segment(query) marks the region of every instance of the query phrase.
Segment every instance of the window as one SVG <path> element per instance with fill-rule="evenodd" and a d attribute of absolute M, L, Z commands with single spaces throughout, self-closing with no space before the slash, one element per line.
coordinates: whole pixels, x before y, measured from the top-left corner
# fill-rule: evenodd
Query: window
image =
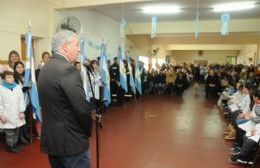
<path fill-rule="evenodd" d="M 157 65 L 157 61 L 156 58 L 152 58 L 152 69 L 154 69 L 155 70 L 157 66 L 155 65 Z"/>
<path fill-rule="evenodd" d="M 165 64 L 165 59 L 161 58 L 158 58 L 157 61 L 159 66 L 162 66 L 160 65 Z"/>
<path fill-rule="evenodd" d="M 158 67 L 159 66 L 160 66 L 165 63 L 165 59 L 161 58 L 152 58 L 152 67 L 153 69 L 157 69 Z"/>
<path fill-rule="evenodd" d="M 144 64 L 144 69 L 147 71 L 149 68 L 149 58 L 146 56 L 139 56 L 139 61 L 143 62 Z"/>

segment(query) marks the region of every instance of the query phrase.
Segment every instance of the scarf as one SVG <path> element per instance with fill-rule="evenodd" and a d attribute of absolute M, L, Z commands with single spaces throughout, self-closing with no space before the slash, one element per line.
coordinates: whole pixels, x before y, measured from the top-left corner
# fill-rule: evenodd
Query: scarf
<path fill-rule="evenodd" d="M 11 84 L 4 82 L 3 81 L 2 86 L 10 90 L 12 90 L 18 85 L 14 82 Z"/>

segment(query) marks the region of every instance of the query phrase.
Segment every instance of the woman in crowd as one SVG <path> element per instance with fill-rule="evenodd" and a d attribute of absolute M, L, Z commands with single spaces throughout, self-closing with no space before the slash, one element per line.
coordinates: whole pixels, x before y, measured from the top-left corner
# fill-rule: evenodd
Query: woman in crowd
<path fill-rule="evenodd" d="M 26 98 L 25 102 L 28 103 L 28 89 L 30 88 L 23 86 L 24 82 L 24 64 L 20 61 L 19 61 L 14 64 L 14 79 L 17 84 L 21 86 L 24 96 L 25 100 Z M 28 124 L 29 118 L 29 114 L 28 109 L 27 107 L 25 113 L 24 111 L 26 122 L 26 124 L 19 128 L 19 142 L 23 144 L 28 144 L 29 142 L 29 134 L 28 130 L 29 126 Z"/>
<path fill-rule="evenodd" d="M 166 82 L 167 92 L 171 94 L 171 96 L 174 92 L 174 83 L 176 79 L 176 76 L 174 71 L 172 67 L 171 67 L 167 70 L 166 75 Z"/>
<path fill-rule="evenodd" d="M 50 60 L 50 56 L 51 57 L 49 52 L 45 51 L 44 53 L 43 51 L 41 58 L 42 58 L 41 62 L 38 66 L 38 68 L 35 72 L 36 79 L 37 81 L 40 71 L 45 64 Z"/>
<path fill-rule="evenodd" d="M 19 61 L 18 62 L 14 64 L 14 70 L 13 68 L 14 74 L 14 78 L 16 83 L 20 85 L 22 87 L 23 87 L 24 79 L 23 80 L 24 76 L 24 71 L 25 71 L 23 62 Z"/>
<path fill-rule="evenodd" d="M 43 52 L 41 57 L 42 59 L 40 64 L 38 65 L 38 69 L 40 69 L 50 60 L 50 56 L 51 57 L 49 52 L 45 51 L 46 52 Z"/>
<path fill-rule="evenodd" d="M 8 65 L 2 65 L 0 68 L 0 73 L 7 70 L 13 72 L 13 68 L 15 63 L 19 61 L 20 61 L 20 56 L 18 52 L 14 50 L 10 51 L 8 58 Z"/>
<path fill-rule="evenodd" d="M 177 76 L 175 82 L 175 90 L 177 95 L 179 96 L 183 95 L 184 90 L 186 81 L 188 79 L 185 79 L 185 77 L 183 73 L 184 72 L 179 71 L 177 74 Z"/>
<path fill-rule="evenodd" d="M 212 68 L 209 72 L 209 75 L 207 76 L 206 77 L 205 89 L 206 93 L 206 97 L 208 100 L 209 96 L 217 97 L 218 93 L 220 90 L 220 82 L 218 77 L 213 69 Z"/>

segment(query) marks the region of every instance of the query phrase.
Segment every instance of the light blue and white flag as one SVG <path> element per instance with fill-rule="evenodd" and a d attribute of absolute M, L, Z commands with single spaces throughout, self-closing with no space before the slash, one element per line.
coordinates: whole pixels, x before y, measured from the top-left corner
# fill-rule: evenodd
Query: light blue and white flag
<path fill-rule="evenodd" d="M 101 79 L 104 86 L 103 96 L 104 102 L 106 106 L 107 108 L 111 102 L 110 85 L 110 76 L 108 68 L 107 63 L 106 48 L 104 44 L 102 44 L 101 47 L 100 61 L 99 62 L 101 75 Z"/>
<path fill-rule="evenodd" d="M 151 38 L 155 38 L 156 37 L 157 27 L 157 17 L 156 16 L 152 16 L 151 21 Z"/>
<path fill-rule="evenodd" d="M 135 70 L 135 85 L 136 89 L 140 95 L 142 95 L 142 91 L 141 76 L 140 63 L 137 55 Z"/>
<path fill-rule="evenodd" d="M 125 32 L 126 22 L 124 17 L 121 18 L 120 27 L 120 33 L 121 37 L 125 37 Z"/>
<path fill-rule="evenodd" d="M 199 14 L 197 11 L 196 15 L 195 26 L 195 38 L 197 39 L 199 35 Z"/>
<path fill-rule="evenodd" d="M 121 87 L 125 90 L 126 94 L 128 91 L 127 82 L 126 75 L 126 71 L 123 60 L 123 52 L 121 47 L 118 48 L 118 53 L 119 67 L 120 79 L 120 83 Z"/>
<path fill-rule="evenodd" d="M 80 58 L 81 68 L 81 72 L 80 72 L 83 84 L 83 86 L 86 96 L 86 100 L 89 101 L 90 101 L 90 94 L 89 94 L 91 90 L 89 89 L 90 83 L 89 79 L 87 77 L 87 70 L 85 66 L 83 65 L 85 60 L 86 60 L 85 46 L 85 42 L 83 37 L 81 35 L 80 40 Z"/>
<path fill-rule="evenodd" d="M 26 61 L 25 66 L 24 81 L 23 85 L 24 87 L 28 87 L 30 80 L 31 65 L 30 60 L 31 62 L 32 49 L 31 45 L 32 46 L 31 42 L 32 43 L 31 35 L 28 31 L 26 34 L 25 40 L 26 46 Z"/>
<path fill-rule="evenodd" d="M 221 15 L 221 35 L 226 36 L 228 35 L 229 29 L 230 14 L 229 13 L 225 13 Z"/>
<path fill-rule="evenodd" d="M 27 32 L 26 35 L 26 62 L 24 80 L 24 87 L 30 87 L 29 94 L 32 107 L 33 117 L 34 115 L 36 119 L 41 122 L 42 120 L 41 116 L 41 112 L 37 87 L 35 75 L 35 69 L 33 56 L 32 47 L 32 38 L 30 32 Z"/>

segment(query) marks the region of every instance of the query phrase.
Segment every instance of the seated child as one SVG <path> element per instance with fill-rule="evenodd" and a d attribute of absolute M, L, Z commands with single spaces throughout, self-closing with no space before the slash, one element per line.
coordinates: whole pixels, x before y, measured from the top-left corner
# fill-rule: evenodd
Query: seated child
<path fill-rule="evenodd" d="M 246 123 L 240 124 L 239 123 L 238 127 L 246 132 L 246 136 L 245 134 L 243 145 L 241 151 L 231 156 L 231 159 L 230 159 L 232 163 L 249 161 L 251 158 L 252 153 L 257 145 L 258 142 L 260 138 L 260 90 L 256 90 L 253 97 L 255 102 L 254 106 L 250 115 L 246 114 L 245 114 L 244 118 L 248 120 Z"/>

